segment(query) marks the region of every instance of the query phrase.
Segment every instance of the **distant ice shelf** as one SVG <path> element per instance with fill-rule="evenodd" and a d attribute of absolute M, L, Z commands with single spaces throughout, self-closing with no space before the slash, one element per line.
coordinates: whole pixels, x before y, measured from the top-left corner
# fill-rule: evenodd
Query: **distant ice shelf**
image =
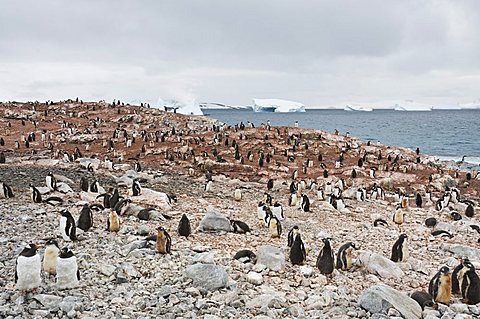
<path fill-rule="evenodd" d="M 305 105 L 301 103 L 286 100 L 276 99 L 253 99 L 253 108 L 252 108 L 254 112 L 305 112 Z"/>
<path fill-rule="evenodd" d="M 365 112 L 369 112 L 373 111 L 373 108 L 362 106 L 361 105 L 347 104 L 344 108 L 345 111 L 354 111 Z"/>
<path fill-rule="evenodd" d="M 156 108 L 162 109 L 173 112 L 186 115 L 204 115 L 199 105 L 195 100 L 191 100 L 186 102 L 182 102 L 175 100 L 164 100 L 159 97 Z"/>
<path fill-rule="evenodd" d="M 432 106 L 430 105 L 412 102 L 405 102 L 403 103 L 399 103 L 395 104 L 394 110 L 397 111 L 432 111 Z"/>

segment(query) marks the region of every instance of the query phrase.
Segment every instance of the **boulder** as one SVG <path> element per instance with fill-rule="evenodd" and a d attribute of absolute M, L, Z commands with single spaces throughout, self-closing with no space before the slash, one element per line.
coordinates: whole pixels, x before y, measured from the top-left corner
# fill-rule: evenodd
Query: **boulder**
<path fill-rule="evenodd" d="M 214 211 L 209 211 L 200 222 L 199 227 L 199 231 L 206 232 L 212 232 L 225 231 L 229 232 L 231 231 L 231 227 L 230 222 L 226 217 L 221 214 Z"/>
<path fill-rule="evenodd" d="M 279 271 L 283 269 L 285 265 L 285 256 L 282 250 L 279 248 L 271 246 L 260 246 L 257 252 L 257 264 L 263 264 L 268 268 L 273 271 Z"/>
<path fill-rule="evenodd" d="M 186 273 L 187 277 L 193 279 L 193 284 L 195 287 L 202 288 L 208 291 L 210 291 L 225 287 L 227 286 L 228 280 L 228 275 L 226 271 L 220 266 L 209 264 L 204 264 L 196 263 L 198 264 L 191 265 L 186 268 Z"/>
<path fill-rule="evenodd" d="M 455 244 L 445 244 L 442 246 L 442 250 L 451 252 L 460 257 L 467 257 L 473 260 L 480 260 L 480 249 L 475 248 L 467 246 Z"/>
<path fill-rule="evenodd" d="M 381 255 L 371 252 L 367 251 L 360 254 L 357 260 L 358 265 L 365 268 L 369 273 L 373 274 L 378 275 L 384 278 L 395 278 L 399 279 L 403 276 L 403 272 L 399 266 L 394 262 Z"/>

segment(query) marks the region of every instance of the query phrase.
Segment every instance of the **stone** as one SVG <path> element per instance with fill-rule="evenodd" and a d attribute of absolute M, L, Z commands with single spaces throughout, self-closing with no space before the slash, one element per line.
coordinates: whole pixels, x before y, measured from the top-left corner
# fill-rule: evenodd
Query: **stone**
<path fill-rule="evenodd" d="M 272 292 L 268 293 L 262 294 L 252 299 L 248 300 L 246 304 L 246 308 L 250 309 L 253 308 L 262 308 L 266 309 L 271 308 L 279 308 L 285 304 L 285 299 L 281 297 L 276 293 Z"/>
<path fill-rule="evenodd" d="M 263 279 L 262 274 L 256 272 L 250 271 L 247 275 L 247 282 L 251 283 L 255 285 L 260 285 L 263 283 Z"/>
<path fill-rule="evenodd" d="M 99 272 L 108 277 L 112 275 L 116 271 L 116 267 L 112 265 L 104 264 L 100 264 L 99 269 L 98 267 Z"/>
<path fill-rule="evenodd" d="M 293 305 L 288 308 L 288 313 L 295 318 L 305 318 L 305 312 L 303 308 L 301 306 L 297 305 Z"/>
<path fill-rule="evenodd" d="M 459 303 L 455 303 L 450 305 L 450 309 L 456 313 L 466 313 L 468 314 L 470 312 L 467 304 Z"/>
<path fill-rule="evenodd" d="M 475 248 L 467 246 L 455 244 L 444 244 L 442 247 L 443 250 L 451 252 L 459 256 L 460 257 L 467 257 L 473 260 L 480 260 L 480 249 Z"/>
<path fill-rule="evenodd" d="M 32 297 L 45 307 L 50 309 L 51 308 L 58 306 L 62 300 L 62 297 L 57 296 L 53 295 L 41 294 L 39 294 Z"/>
<path fill-rule="evenodd" d="M 136 234 L 140 236 L 147 236 L 149 234 L 150 230 L 148 226 L 148 225 L 143 224 L 139 226 L 136 231 Z"/>
<path fill-rule="evenodd" d="M 226 217 L 219 213 L 214 211 L 209 211 L 200 222 L 198 229 L 202 232 L 218 232 L 222 231 L 231 232 L 231 226 L 229 221 Z"/>
<path fill-rule="evenodd" d="M 215 256 L 214 253 L 209 252 L 205 252 L 203 253 L 199 253 L 193 256 L 193 258 L 192 262 L 195 263 L 211 264 L 215 264 L 214 257 Z"/>
<path fill-rule="evenodd" d="M 369 273 L 378 275 L 384 278 L 394 278 L 399 279 L 403 276 L 403 272 L 398 265 L 389 259 L 381 255 L 371 252 L 367 251 L 360 254 L 357 260 L 357 264 L 365 268 Z"/>
<path fill-rule="evenodd" d="M 270 246 L 260 246 L 257 251 L 257 263 L 265 265 L 268 268 L 273 271 L 280 271 L 284 269 L 285 265 L 285 256 L 282 249 L 276 247 Z"/>
<path fill-rule="evenodd" d="M 406 319 L 420 319 L 422 316 L 422 310 L 419 304 L 405 294 L 398 291 L 388 286 L 381 284 L 379 284 L 364 290 L 358 299 L 359 306 L 373 314 L 387 314 L 390 308 L 392 307 L 402 315 Z"/>
<path fill-rule="evenodd" d="M 300 272 L 303 276 L 308 277 L 310 277 L 313 273 L 313 268 L 309 266 L 308 266 L 305 265 L 300 267 Z"/>
<path fill-rule="evenodd" d="M 227 286 L 228 280 L 228 275 L 226 271 L 220 266 L 209 264 L 195 264 L 187 267 L 186 272 L 187 277 L 193 279 L 193 285 L 196 287 L 202 288 L 208 291 L 215 290 Z"/>

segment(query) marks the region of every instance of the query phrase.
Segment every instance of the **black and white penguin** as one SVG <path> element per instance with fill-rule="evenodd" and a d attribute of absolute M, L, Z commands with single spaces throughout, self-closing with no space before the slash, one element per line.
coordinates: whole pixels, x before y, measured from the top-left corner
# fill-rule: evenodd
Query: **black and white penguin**
<path fill-rule="evenodd" d="M 294 265 L 303 265 L 306 260 L 306 250 L 300 234 L 297 234 L 294 240 L 290 250 L 290 255 L 289 255 L 291 263 Z"/>
<path fill-rule="evenodd" d="M 300 203 L 300 208 L 305 212 L 310 212 L 310 201 L 307 195 L 302 193 Z"/>
<path fill-rule="evenodd" d="M 331 195 L 329 201 L 333 208 L 334 208 L 339 211 L 341 211 L 345 209 L 346 207 L 345 202 L 344 204 L 343 198 L 334 196 L 335 195 Z"/>
<path fill-rule="evenodd" d="M 470 263 L 469 259 L 467 258 L 463 258 L 460 263 L 460 264 L 455 267 L 452 273 L 452 293 L 455 294 L 461 294 L 461 288 L 465 272 L 468 270 L 468 266 L 467 268 L 466 264 Z"/>
<path fill-rule="evenodd" d="M 32 193 L 31 197 L 33 202 L 36 203 L 41 203 L 42 201 L 42 197 L 40 192 L 36 187 L 31 184 L 29 185 L 32 191 Z"/>
<path fill-rule="evenodd" d="M 370 167 L 369 174 L 370 178 L 375 178 L 376 174 L 376 169 L 372 167 L 371 169 Z"/>
<path fill-rule="evenodd" d="M 58 289 L 69 289 L 77 287 L 79 283 L 80 278 L 80 274 L 77 263 L 77 258 L 69 248 L 65 247 L 61 251 L 57 259 L 56 285 Z"/>
<path fill-rule="evenodd" d="M 132 195 L 135 196 L 139 196 L 141 193 L 142 189 L 140 184 L 138 180 L 136 179 L 134 179 L 132 185 Z"/>
<path fill-rule="evenodd" d="M 77 227 L 83 231 L 85 232 L 89 230 L 93 225 L 93 213 L 88 204 L 84 204 L 77 221 Z"/>
<path fill-rule="evenodd" d="M 3 182 L 1 183 L 1 193 L 2 197 L 7 199 L 10 198 L 14 197 L 14 194 L 12 188 L 7 184 Z"/>
<path fill-rule="evenodd" d="M 137 172 L 141 172 L 142 170 L 142 168 L 139 162 L 135 162 L 134 165 L 134 171 Z"/>
<path fill-rule="evenodd" d="M 88 179 L 85 177 L 81 177 L 80 182 L 80 189 L 85 192 L 88 192 L 89 188 L 89 186 Z"/>
<path fill-rule="evenodd" d="M 289 189 L 291 194 L 296 193 L 298 190 L 298 184 L 294 181 L 293 180 L 290 184 Z"/>
<path fill-rule="evenodd" d="M 442 303 L 448 305 L 451 299 L 451 288 L 452 290 L 451 274 L 449 268 L 443 265 L 440 269 L 430 281 L 429 286 L 429 293 L 433 298 L 435 302 Z"/>
<path fill-rule="evenodd" d="M 434 230 L 436 231 L 432 231 L 431 235 L 435 237 L 447 237 L 451 239 L 455 236 L 445 230 Z"/>
<path fill-rule="evenodd" d="M 246 233 L 251 232 L 251 230 L 247 224 L 241 221 L 237 220 L 230 220 L 230 223 L 232 227 L 234 233 L 238 233 L 242 234 Z"/>
<path fill-rule="evenodd" d="M 450 213 L 450 217 L 453 219 L 451 220 L 458 221 L 462 219 L 462 217 L 459 213 L 455 211 L 451 211 Z"/>
<path fill-rule="evenodd" d="M 277 219 L 281 221 L 285 219 L 283 208 L 283 207 L 280 203 L 276 202 L 275 202 L 273 206 L 271 208 L 272 214 L 277 217 Z"/>
<path fill-rule="evenodd" d="M 317 192 L 317 196 L 318 200 L 323 201 L 325 200 L 325 193 L 323 189 L 318 189 Z"/>
<path fill-rule="evenodd" d="M 351 172 L 351 178 L 353 179 L 357 177 L 357 173 L 354 167 Z"/>
<path fill-rule="evenodd" d="M 109 213 L 109 215 L 107 219 L 107 226 L 106 230 L 112 232 L 118 232 L 120 228 L 120 219 L 117 213 L 114 209 L 111 209 Z"/>
<path fill-rule="evenodd" d="M 339 248 L 337 255 L 336 264 L 336 268 L 339 269 L 346 271 L 351 269 L 353 263 L 352 256 L 352 251 L 356 249 L 355 245 L 351 242 L 347 242 Z"/>
<path fill-rule="evenodd" d="M 123 197 L 120 196 L 118 188 L 115 188 L 112 195 L 110 196 L 105 195 L 107 196 L 104 198 L 104 202 L 107 198 L 108 200 L 108 207 L 110 208 L 114 208 Z M 108 194 L 107 192 L 106 194 Z M 97 197 L 98 199 L 98 196 Z"/>
<path fill-rule="evenodd" d="M 280 237 L 282 232 L 282 227 L 280 221 L 272 214 L 269 219 L 268 222 L 268 226 L 270 233 L 271 237 L 274 238 Z"/>
<path fill-rule="evenodd" d="M 291 193 L 289 197 L 289 203 L 288 201 L 289 206 L 297 206 L 298 204 L 298 197 L 296 193 Z"/>
<path fill-rule="evenodd" d="M 237 252 L 234 256 L 234 259 L 243 261 L 245 263 L 249 262 L 252 263 L 256 263 L 257 257 L 255 253 L 254 253 L 250 250 L 244 249 L 246 250 L 241 250 Z"/>
<path fill-rule="evenodd" d="M 417 207 L 420 208 L 422 207 L 422 197 L 420 193 L 417 193 L 416 196 L 415 202 Z"/>
<path fill-rule="evenodd" d="M 274 181 L 273 179 L 269 179 L 267 183 L 267 190 L 270 191 L 273 189 L 274 185 Z"/>
<path fill-rule="evenodd" d="M 391 260 L 395 262 L 403 262 L 407 260 L 409 256 L 408 243 L 408 236 L 405 234 L 401 234 L 397 240 L 394 244 L 392 248 L 392 251 Z"/>
<path fill-rule="evenodd" d="M 358 188 L 356 192 L 356 197 L 357 201 L 365 201 L 365 197 L 366 191 L 364 188 Z"/>
<path fill-rule="evenodd" d="M 267 205 L 272 206 L 272 203 L 273 199 L 271 195 L 265 191 L 263 200 Z"/>
<path fill-rule="evenodd" d="M 334 258 L 334 254 L 330 244 L 330 240 L 327 238 L 323 238 L 322 240 L 324 244 L 324 245 L 319 254 L 317 258 L 316 265 L 316 266 L 320 271 L 321 274 L 327 275 L 331 275 L 333 272 L 335 267 Z"/>
<path fill-rule="evenodd" d="M 465 215 L 470 218 L 472 218 L 474 215 L 474 209 L 473 205 L 469 204 L 468 204 L 465 210 Z"/>
<path fill-rule="evenodd" d="M 178 234 L 181 236 L 187 237 L 191 235 L 191 227 L 190 222 L 186 214 L 183 214 L 180 220 L 177 230 L 178 230 Z"/>
<path fill-rule="evenodd" d="M 386 220 L 379 218 L 374 221 L 374 227 L 383 226 L 385 227 L 389 225 L 388 224 Z"/>
<path fill-rule="evenodd" d="M 45 250 L 43 258 L 42 267 L 43 265 L 43 271 L 49 275 L 49 276 L 56 275 L 57 260 L 58 254 L 59 256 L 60 250 L 57 241 L 54 239 L 50 239 L 46 242 L 45 246 Z"/>
<path fill-rule="evenodd" d="M 206 192 L 210 192 L 212 187 L 213 182 L 212 180 L 208 180 L 205 185 L 204 187 L 204 191 Z"/>
<path fill-rule="evenodd" d="M 435 227 L 436 226 L 438 222 L 436 218 L 432 217 L 425 219 L 425 226 L 431 228 Z"/>
<path fill-rule="evenodd" d="M 100 188 L 99 183 L 97 180 L 94 180 L 90 185 L 89 191 L 93 193 L 98 193 L 100 192 Z"/>
<path fill-rule="evenodd" d="M 18 257 L 16 261 L 15 278 L 16 289 L 23 291 L 28 291 L 33 290 L 39 287 L 41 283 L 41 261 L 40 257 L 37 253 L 38 246 L 34 244 L 30 244 L 24 248 Z"/>
<path fill-rule="evenodd" d="M 266 216 L 266 210 L 265 208 L 266 206 L 264 202 L 260 201 L 257 206 L 257 216 L 260 220 L 264 221 Z"/>
<path fill-rule="evenodd" d="M 410 296 L 411 299 L 415 300 L 421 307 L 423 311 L 425 307 L 433 307 L 435 304 L 433 300 L 433 297 L 428 293 L 424 291 L 414 291 Z"/>
<path fill-rule="evenodd" d="M 0 152 L 0 164 L 5 164 L 6 162 L 6 158 L 4 152 L 2 152 L 4 151 Z"/>
<path fill-rule="evenodd" d="M 56 179 L 51 171 L 50 171 L 46 177 L 46 184 L 47 188 L 51 191 L 56 191 L 57 189 L 57 183 Z"/>
<path fill-rule="evenodd" d="M 470 262 L 466 262 L 468 263 L 464 263 L 464 267 L 467 268 L 464 274 L 463 273 L 463 278 L 461 286 L 461 290 L 462 296 L 465 302 L 472 305 L 476 304 L 480 302 L 480 279 L 478 275 L 475 271 L 475 266 Z"/>
<path fill-rule="evenodd" d="M 167 231 L 162 227 L 161 226 L 157 228 L 156 249 L 157 252 L 163 254 L 167 254 L 171 253 L 171 238 Z"/>
<path fill-rule="evenodd" d="M 124 215 L 125 215 L 129 208 L 132 201 L 129 199 L 121 199 L 115 206 L 113 209 L 114 209 L 119 216 Z"/>
<path fill-rule="evenodd" d="M 299 235 L 300 235 L 300 231 L 298 226 L 296 225 L 292 227 L 288 233 L 287 240 L 287 245 L 288 247 L 292 247 L 294 241 L 298 234 Z"/>
<path fill-rule="evenodd" d="M 69 211 L 64 209 L 61 213 L 59 230 L 62 237 L 65 241 L 72 241 L 76 240 L 76 230 L 75 221 L 73 217 Z"/>

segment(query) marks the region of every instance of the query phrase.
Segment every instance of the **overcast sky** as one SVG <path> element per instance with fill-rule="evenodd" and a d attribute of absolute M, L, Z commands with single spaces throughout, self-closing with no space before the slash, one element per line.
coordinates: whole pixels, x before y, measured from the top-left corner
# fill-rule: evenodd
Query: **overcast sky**
<path fill-rule="evenodd" d="M 101 1 L 1 0 L 0 5 L 0 100 L 55 100 L 78 96 L 86 100 L 114 99 L 152 101 L 156 103 L 158 97 L 235 104 L 251 104 L 252 98 L 282 98 L 301 102 L 309 106 L 339 105 L 348 102 L 366 103 L 387 100 L 409 99 L 426 103 L 446 103 L 469 102 L 480 98 L 480 1 L 472 0 L 353 1 L 210 0 L 136 1 Z"/>

